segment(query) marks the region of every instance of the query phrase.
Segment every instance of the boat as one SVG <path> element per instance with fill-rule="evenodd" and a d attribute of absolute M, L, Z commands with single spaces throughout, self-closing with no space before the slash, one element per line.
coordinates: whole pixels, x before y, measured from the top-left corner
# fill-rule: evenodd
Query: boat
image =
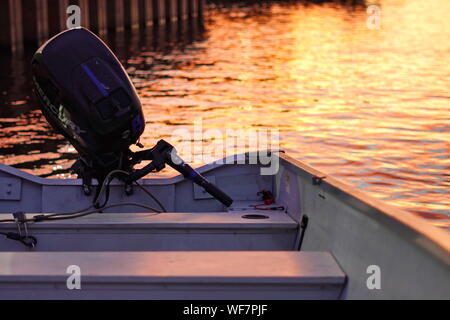
<path fill-rule="evenodd" d="M 0 267 L 0 299 L 129 299 L 208 300 L 387 299 L 450 298 L 450 247 L 449 234 L 406 212 L 389 206 L 350 186 L 278 151 L 259 151 L 237 155 L 208 164 L 196 170 L 178 156 L 175 147 L 163 139 L 149 150 L 138 142 L 146 124 L 141 102 L 133 85 L 120 62 L 102 40 L 87 29 L 77 28 L 60 33 L 48 41 L 35 53 L 32 62 L 34 88 L 41 103 L 41 111 L 51 126 L 66 138 L 77 151 L 78 159 L 71 168 L 80 179 L 46 179 L 0 164 Z M 167 164 L 181 174 L 168 178 L 151 178 L 152 174 L 162 170 Z M 134 167 L 146 160 L 151 161 L 139 169 Z"/>
<path fill-rule="evenodd" d="M 200 167 L 198 171 L 233 198 L 233 204 L 228 208 L 181 175 L 168 178 L 143 178 L 139 180 L 142 187 L 154 195 L 168 212 L 152 212 L 143 207 L 158 208 L 158 204 L 137 186 L 125 193 L 124 183 L 117 180 L 111 182 L 109 204 L 122 204 L 96 213 L 68 219 L 22 223 L 19 218 L 12 222 L 0 223 L 0 230 L 3 234 L 18 233 L 36 240 L 32 245 L 4 237 L 0 238 L 0 299 L 222 299 L 282 300 L 313 299 L 450 299 L 450 235 L 421 218 L 385 203 L 284 153 L 273 151 L 270 156 L 278 165 L 278 170 L 271 175 L 261 175 L 262 164 L 252 161 L 258 154 L 250 152 Z M 39 177 L 2 164 L 0 168 L 0 220 L 11 219 L 11 215 L 31 217 L 79 210 L 92 204 L 93 196 L 84 194 L 81 179 L 51 179 Z M 79 271 L 79 283 L 71 282 Z"/>

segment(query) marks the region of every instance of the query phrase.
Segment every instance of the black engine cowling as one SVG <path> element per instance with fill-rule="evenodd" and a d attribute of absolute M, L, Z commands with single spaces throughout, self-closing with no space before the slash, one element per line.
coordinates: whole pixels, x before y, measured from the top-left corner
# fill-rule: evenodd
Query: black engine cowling
<path fill-rule="evenodd" d="M 76 149 L 85 163 L 92 169 L 104 172 L 119 168 L 129 152 L 129 146 L 137 142 L 145 127 L 145 123 L 140 101 L 135 89 L 127 74 L 119 61 L 102 40 L 89 31 L 83 28 L 78 28 L 65 31 L 57 35 L 45 43 L 35 54 L 32 61 L 33 80 L 36 92 L 42 103 L 41 108 L 43 113 L 48 121 L 57 131 L 65 136 Z"/>

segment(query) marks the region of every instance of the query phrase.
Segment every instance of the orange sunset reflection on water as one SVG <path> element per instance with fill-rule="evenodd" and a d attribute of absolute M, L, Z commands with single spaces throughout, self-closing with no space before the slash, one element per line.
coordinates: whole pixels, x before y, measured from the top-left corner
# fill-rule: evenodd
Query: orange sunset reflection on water
<path fill-rule="evenodd" d="M 220 129 L 224 136 L 214 139 L 202 137 L 200 143 L 207 149 L 225 143 L 227 129 L 279 129 L 281 147 L 291 155 L 368 192 L 374 196 L 424 217 L 439 227 L 450 228 L 450 21 L 446 14 L 450 9 L 450 2 L 446 0 L 420 1 L 387 0 L 377 2 L 381 9 L 381 29 L 368 30 L 366 8 L 352 8 L 330 4 L 314 5 L 273 3 L 263 6 L 213 8 L 209 11 L 202 40 L 168 50 L 145 50 L 134 53 L 130 50 L 123 59 L 142 99 L 147 122 L 141 142 L 149 147 L 163 137 L 176 145 L 184 139 L 173 137 L 174 130 L 194 130 L 194 122 L 201 120 L 204 129 Z M 33 173 L 60 177 L 73 161 L 75 152 L 62 141 L 47 135 L 45 121 L 36 110 L 12 117 L 0 116 L 2 151 L 33 140 L 37 146 L 49 141 L 51 147 L 41 153 L 30 147 L 24 152 L 8 152 L 0 157 L 1 162 L 22 168 Z M 245 144 L 239 144 L 234 152 L 246 151 Z M 9 108 L 23 108 L 20 104 Z"/>

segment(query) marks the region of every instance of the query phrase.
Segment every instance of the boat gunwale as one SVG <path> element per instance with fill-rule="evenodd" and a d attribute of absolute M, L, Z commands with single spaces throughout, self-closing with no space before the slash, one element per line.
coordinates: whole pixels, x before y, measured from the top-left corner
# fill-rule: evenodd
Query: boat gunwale
<path fill-rule="evenodd" d="M 34 175 L 11 166 L 0 163 L 0 172 L 4 172 L 11 175 L 15 176 L 24 180 L 44 186 L 58 186 L 62 185 L 67 186 L 80 186 L 83 180 L 78 178 L 74 179 L 46 178 Z M 184 177 L 180 174 L 176 175 L 165 178 L 156 178 L 138 179 L 139 183 L 146 185 L 172 185 L 179 182 L 183 181 Z M 224 164 L 212 163 L 201 166 L 196 170 L 200 173 L 205 173 L 222 166 Z M 122 183 L 116 180 L 112 180 L 110 185 L 121 185 Z M 93 177 L 92 185 L 94 186 L 98 184 L 96 179 Z"/>
<path fill-rule="evenodd" d="M 332 193 L 345 203 L 356 209 L 360 212 L 371 218 L 379 221 L 385 225 L 387 224 L 397 230 L 402 229 L 399 235 L 407 238 L 423 248 L 428 252 L 433 254 L 445 263 L 450 265 L 450 234 L 433 225 L 427 220 L 400 208 L 385 203 L 366 192 L 359 189 L 343 181 L 310 166 L 303 162 L 293 158 L 283 153 L 279 153 L 279 157 L 295 173 L 305 175 L 305 172 L 311 179 L 317 177 L 321 178 L 320 186 L 327 192 Z"/>

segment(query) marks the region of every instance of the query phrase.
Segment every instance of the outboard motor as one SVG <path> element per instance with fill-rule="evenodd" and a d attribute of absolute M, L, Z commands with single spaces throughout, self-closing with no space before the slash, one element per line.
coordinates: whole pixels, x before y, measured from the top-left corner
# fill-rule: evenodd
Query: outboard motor
<path fill-rule="evenodd" d="M 91 32 L 83 28 L 77 28 L 62 32 L 45 43 L 35 54 L 32 61 L 33 81 L 36 93 L 42 103 L 41 110 L 52 127 L 65 136 L 78 152 L 80 157 L 72 168 L 83 180 L 84 189 L 86 194 L 90 193 L 91 178 L 96 178 L 100 184 L 96 191 L 98 196 L 100 187 L 111 172 L 119 170 L 130 173 L 124 181 L 129 184 L 151 172 L 161 170 L 168 164 L 199 185 L 228 207 L 233 200 L 208 181 L 177 156 L 174 148 L 164 140 L 159 141 L 155 148 L 134 153 L 129 148 L 133 143 L 141 146 L 138 141 L 145 128 L 145 122 L 140 101 L 135 89 L 122 65 L 104 42 Z M 143 160 L 154 160 L 149 164 L 140 170 L 134 170 L 133 166 Z"/>
<path fill-rule="evenodd" d="M 100 177 L 113 169 L 119 169 L 129 154 L 128 147 L 135 143 L 144 130 L 145 125 L 140 101 L 132 83 L 118 60 L 110 50 L 97 36 L 85 29 L 80 28 L 66 31 L 52 38 L 37 51 L 32 61 L 33 79 L 36 92 L 42 103 L 42 112 L 50 124 L 60 133 L 64 135 L 80 154 L 83 164 L 93 169 L 96 177 Z"/>

